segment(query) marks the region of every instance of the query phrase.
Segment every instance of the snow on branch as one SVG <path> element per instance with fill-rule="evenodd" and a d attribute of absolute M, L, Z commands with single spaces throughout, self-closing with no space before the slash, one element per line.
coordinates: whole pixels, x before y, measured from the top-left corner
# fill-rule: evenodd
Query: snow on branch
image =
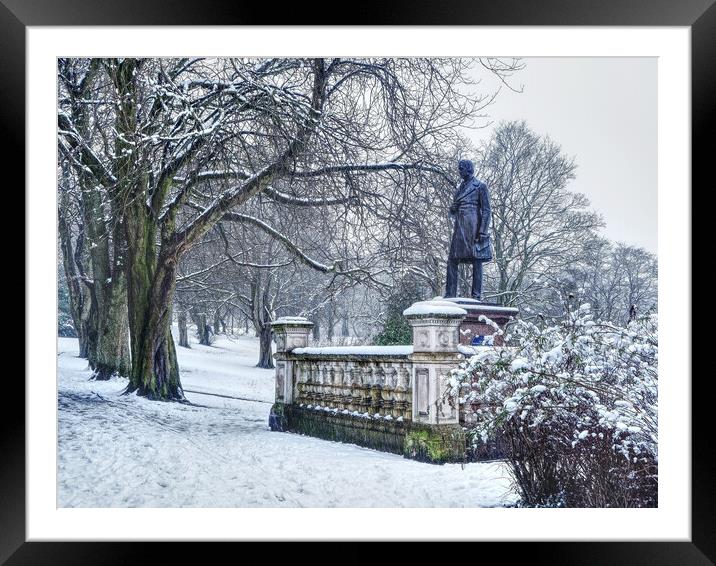
<path fill-rule="evenodd" d="M 269 185 L 264 189 L 262 193 L 275 202 L 286 205 L 303 207 L 318 206 L 333 206 L 357 202 L 357 196 L 353 195 L 327 198 L 308 198 L 292 195 L 278 190 Z M 245 172 L 229 171 L 205 171 L 192 174 L 188 177 L 175 177 L 174 181 L 184 182 L 187 189 L 202 182 L 213 180 L 226 180 L 230 179 L 245 180 L 249 178 L 250 174 Z"/>
<path fill-rule="evenodd" d="M 308 266 L 318 271 L 325 273 L 338 273 L 337 262 L 330 266 L 322 263 L 311 258 L 285 235 L 279 232 L 258 218 L 243 214 L 230 212 L 223 215 L 222 220 L 247 223 L 256 226 L 284 245 L 288 251 L 295 255 L 299 260 Z"/>
<path fill-rule="evenodd" d="M 413 163 L 383 162 L 381 163 L 353 164 L 335 165 L 307 171 L 295 171 L 286 172 L 284 176 L 298 178 L 311 178 L 338 173 L 361 172 L 397 171 L 419 170 L 435 173 L 446 179 L 451 185 L 453 180 L 441 169 L 433 165 L 417 162 Z M 287 205 L 304 207 L 317 206 L 331 206 L 354 203 L 359 198 L 355 195 L 344 196 L 329 198 L 308 198 L 291 195 L 280 191 L 267 184 L 259 191 L 276 202 Z M 205 181 L 235 179 L 242 181 L 246 184 L 266 177 L 271 168 L 266 168 L 257 174 L 251 175 L 245 172 L 235 171 L 208 171 L 195 173 L 188 177 L 176 177 L 175 181 L 185 181 L 187 189 L 194 185 Z M 230 192 L 239 193 L 243 186 L 239 185 Z M 182 199 L 186 191 L 182 191 Z M 278 170 L 270 172 L 275 174 Z"/>
<path fill-rule="evenodd" d="M 207 267 L 185 275 L 179 275 L 177 278 L 177 282 L 186 282 L 207 274 L 224 264 L 230 262 L 243 267 L 249 267 L 263 269 L 272 269 L 286 266 L 291 262 L 285 262 L 273 264 L 262 264 L 237 260 L 235 256 L 227 254 L 227 257 Z"/>
<path fill-rule="evenodd" d="M 360 172 L 393 171 L 400 171 L 417 170 L 435 173 L 449 181 L 451 185 L 454 184 L 452 179 L 443 170 L 436 166 L 420 162 L 409 163 L 391 162 L 381 162 L 383 163 L 334 165 L 312 170 L 304 171 L 293 171 L 290 176 L 301 178 L 308 178 L 315 177 L 337 173 Z"/>
<path fill-rule="evenodd" d="M 278 203 L 287 205 L 303 207 L 320 206 L 332 206 L 353 203 L 357 201 L 357 196 L 353 195 L 344 197 L 326 198 L 302 198 L 278 191 L 269 186 L 262 193 Z"/>
<path fill-rule="evenodd" d="M 317 127 L 322 110 L 326 85 L 326 77 L 322 62 L 317 59 L 314 77 L 311 108 L 310 115 L 286 149 L 269 164 L 243 182 L 228 190 L 220 197 L 216 199 L 180 233 L 175 234 L 174 241 L 178 254 L 186 250 L 212 227 L 232 208 L 245 202 L 254 196 L 260 193 L 276 179 L 283 176 L 290 171 L 291 164 L 294 160 L 305 148 L 307 142 Z"/>
<path fill-rule="evenodd" d="M 116 178 L 104 165 L 94 152 L 77 132 L 67 114 L 63 112 L 58 112 L 58 134 L 63 137 L 71 148 L 79 151 L 81 155 L 81 162 L 103 185 L 108 186 L 117 182 Z"/>

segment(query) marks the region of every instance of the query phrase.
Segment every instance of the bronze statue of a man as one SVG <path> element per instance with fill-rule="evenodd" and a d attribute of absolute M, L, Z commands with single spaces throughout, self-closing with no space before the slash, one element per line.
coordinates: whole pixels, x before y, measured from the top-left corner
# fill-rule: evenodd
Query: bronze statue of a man
<path fill-rule="evenodd" d="M 491 218 L 491 212 L 487 185 L 474 177 L 474 166 L 470 160 L 460 160 L 458 166 L 460 176 L 463 180 L 456 190 L 450 209 L 450 215 L 455 221 L 448 262 L 445 297 L 455 297 L 457 292 L 459 263 L 471 263 L 473 267 L 472 298 L 481 301 L 482 291 L 482 263 L 492 260 L 492 256 L 489 230 Z"/>

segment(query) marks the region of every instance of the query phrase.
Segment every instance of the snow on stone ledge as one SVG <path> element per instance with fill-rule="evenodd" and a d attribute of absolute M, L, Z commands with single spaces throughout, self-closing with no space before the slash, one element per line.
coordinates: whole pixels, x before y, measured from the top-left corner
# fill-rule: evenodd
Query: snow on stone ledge
<path fill-rule="evenodd" d="M 462 344 L 458 344 L 458 351 L 459 353 L 469 357 L 470 356 L 475 355 L 479 351 L 475 348 L 479 347 L 483 348 L 486 346 L 470 346 Z"/>
<path fill-rule="evenodd" d="M 406 356 L 413 353 L 413 345 L 395 345 L 393 346 L 343 346 L 321 347 L 302 347 L 293 349 L 291 354 L 304 355 L 320 355 L 324 356 L 337 355 L 345 356 L 349 355 L 362 356 Z"/>
<path fill-rule="evenodd" d="M 453 302 L 438 298 L 425 301 L 417 302 L 407 309 L 403 311 L 403 316 L 428 316 L 435 315 L 446 316 L 452 318 L 463 317 L 467 315 L 467 311 L 459 307 Z"/>
<path fill-rule="evenodd" d="M 496 304 L 483 302 L 475 299 L 463 297 L 447 298 L 436 297 L 434 300 L 440 300 L 447 301 L 453 304 L 457 304 L 467 310 L 487 310 L 495 312 L 501 312 L 518 314 L 519 309 L 515 307 L 508 307 Z"/>
<path fill-rule="evenodd" d="M 298 324 L 305 325 L 303 324 L 308 324 L 312 325 L 313 323 L 309 320 L 303 317 L 293 316 L 284 316 L 279 318 L 270 324 L 272 325 L 291 324 L 295 325 Z"/>
<path fill-rule="evenodd" d="M 503 350 L 515 349 L 511 346 L 495 346 L 490 344 L 474 345 L 476 346 L 469 345 L 459 344 L 457 348 L 458 352 L 459 353 L 467 357 L 470 357 L 474 355 L 483 354 L 486 352 L 499 352 Z"/>

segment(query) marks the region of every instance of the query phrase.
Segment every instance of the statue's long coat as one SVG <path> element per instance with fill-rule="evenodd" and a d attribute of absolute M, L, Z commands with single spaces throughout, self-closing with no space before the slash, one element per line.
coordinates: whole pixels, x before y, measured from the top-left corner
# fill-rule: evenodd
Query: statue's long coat
<path fill-rule="evenodd" d="M 453 235 L 449 254 L 449 258 L 464 261 L 472 261 L 476 259 L 483 261 L 490 261 L 492 257 L 489 233 L 489 226 L 491 219 L 491 212 L 487 187 L 484 183 L 474 178 L 463 181 L 457 189 L 450 209 L 451 215 L 455 220 Z M 480 234 L 486 235 L 480 239 Z"/>

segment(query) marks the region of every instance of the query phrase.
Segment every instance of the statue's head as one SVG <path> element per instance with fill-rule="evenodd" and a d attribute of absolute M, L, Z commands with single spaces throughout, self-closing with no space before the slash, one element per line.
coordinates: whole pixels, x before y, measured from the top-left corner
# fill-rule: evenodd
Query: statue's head
<path fill-rule="evenodd" d="M 466 180 L 471 178 L 474 174 L 474 166 L 472 161 L 464 159 L 459 160 L 458 166 L 460 177 Z"/>

